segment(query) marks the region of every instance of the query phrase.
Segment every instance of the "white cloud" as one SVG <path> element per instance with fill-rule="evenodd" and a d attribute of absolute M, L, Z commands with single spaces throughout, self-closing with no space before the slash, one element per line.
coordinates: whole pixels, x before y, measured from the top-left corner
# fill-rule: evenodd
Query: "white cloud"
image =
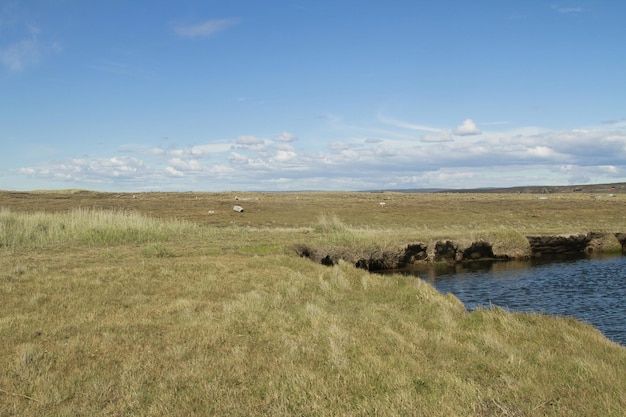
<path fill-rule="evenodd" d="M 280 150 L 282 151 L 278 151 L 276 155 L 275 160 L 280 162 L 284 162 L 292 160 L 297 157 L 297 153 L 292 151 L 284 151 Z"/>
<path fill-rule="evenodd" d="M 527 154 L 533 157 L 543 158 L 547 158 L 555 155 L 555 153 L 551 148 L 544 146 L 536 146 L 526 150 Z"/>
<path fill-rule="evenodd" d="M 184 175 L 184 173 L 170 166 L 169 166 L 167 167 L 166 168 L 166 172 L 170 175 L 176 177 L 183 177 Z"/>
<path fill-rule="evenodd" d="M 185 171 L 199 171 L 202 169 L 202 165 L 198 161 L 194 159 L 186 160 L 179 158 L 174 158 L 170 160 L 170 165 L 178 170 Z"/>
<path fill-rule="evenodd" d="M 19 170 L 19 172 L 29 175 L 43 178 L 58 179 L 66 181 L 95 183 L 122 180 L 120 181 L 137 179 L 146 175 L 149 171 L 142 160 L 132 157 L 113 157 L 111 158 L 98 158 L 94 159 L 78 158 L 62 161 L 54 161 L 43 165 L 32 167 L 25 167 Z"/>
<path fill-rule="evenodd" d="M 28 176 L 33 176 L 37 174 L 38 172 L 35 168 L 29 167 L 25 167 L 23 168 L 19 168 L 17 171 L 22 174 L 24 174 Z"/>
<path fill-rule="evenodd" d="M 235 141 L 234 149 L 245 150 L 256 152 L 264 152 L 267 148 L 265 144 L 265 140 L 258 138 L 254 136 L 239 136 Z"/>
<path fill-rule="evenodd" d="M 454 140 L 452 136 L 451 132 L 446 130 L 447 131 L 441 131 L 440 133 L 436 134 L 426 134 L 421 137 L 421 141 L 424 142 L 451 142 Z"/>
<path fill-rule="evenodd" d="M 272 145 L 272 149 L 280 150 L 285 151 L 291 152 L 289 151 L 295 151 L 295 146 L 289 143 L 280 143 Z"/>
<path fill-rule="evenodd" d="M 296 136 L 291 133 L 285 131 L 280 135 L 274 138 L 273 140 L 279 142 L 292 142 L 297 140 L 298 139 Z"/>
<path fill-rule="evenodd" d="M 481 134 L 481 132 L 473 121 L 472 119 L 466 119 L 462 125 L 458 126 L 453 130 L 453 134 L 459 136 L 465 136 L 476 135 Z"/>
<path fill-rule="evenodd" d="M 240 164 L 246 164 L 250 158 L 247 156 L 236 152 L 232 152 L 228 158 L 231 163 Z"/>
<path fill-rule="evenodd" d="M 203 158 L 222 153 L 227 152 L 232 149 L 232 144 L 225 142 L 220 142 L 216 143 L 210 143 L 198 145 L 194 145 L 179 149 L 175 147 L 163 148 L 164 147 L 142 148 L 128 149 L 129 152 L 145 155 L 159 156 L 167 158 L 176 157 L 186 157 Z"/>
<path fill-rule="evenodd" d="M 230 148 L 229 144 L 225 143 L 209 143 L 211 144 L 193 145 L 186 149 L 188 154 L 196 156 L 205 156 L 210 155 L 216 153 L 225 152 L 229 150 Z"/>
<path fill-rule="evenodd" d="M 228 19 L 212 19 L 202 22 L 194 24 L 177 24 L 173 25 L 173 29 L 176 34 L 181 37 L 186 38 L 208 37 L 225 30 L 239 23 L 239 19 L 230 18 Z"/>

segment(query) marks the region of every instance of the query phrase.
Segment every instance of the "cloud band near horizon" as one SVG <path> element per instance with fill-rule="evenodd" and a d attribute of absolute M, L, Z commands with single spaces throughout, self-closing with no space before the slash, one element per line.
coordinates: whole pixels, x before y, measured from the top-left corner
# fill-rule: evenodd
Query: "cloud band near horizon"
<path fill-rule="evenodd" d="M 296 145 L 293 133 L 285 132 L 269 140 L 253 136 L 243 136 L 218 144 L 205 143 L 184 149 L 173 148 L 125 149 L 126 155 L 110 157 L 86 157 L 29 166 L 16 170 L 16 174 L 68 184 L 86 183 L 103 188 L 119 186 L 129 189 L 180 189 L 180 179 L 189 189 L 222 190 L 237 187 L 253 190 L 290 189 L 340 189 L 348 186 L 352 189 L 419 188 L 469 188 L 510 185 L 529 185 L 534 181 L 533 172 L 550 170 L 553 177 L 565 183 L 581 183 L 621 178 L 626 175 L 626 131 L 595 129 L 594 130 L 507 132 L 488 131 L 464 136 L 461 141 L 357 140 L 328 143 L 325 151 L 312 152 Z M 505 182 L 508 171 L 514 176 L 513 183 Z M 472 125 L 466 121 L 461 126 L 475 132 Z M 499 169 L 503 174 L 493 176 Z"/>

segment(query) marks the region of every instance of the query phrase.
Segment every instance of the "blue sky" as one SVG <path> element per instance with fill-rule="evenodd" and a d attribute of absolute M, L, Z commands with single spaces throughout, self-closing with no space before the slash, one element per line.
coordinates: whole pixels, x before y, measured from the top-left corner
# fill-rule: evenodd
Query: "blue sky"
<path fill-rule="evenodd" d="M 281 1 L 151 1 L 3 0 L 0 4 L 0 189 L 21 190 L 78 188 L 109 191 L 348 190 L 422 188 L 463 188 L 527 185 L 553 185 L 626 181 L 626 2 L 612 0 L 514 1 L 355 1 L 351 0 Z"/>

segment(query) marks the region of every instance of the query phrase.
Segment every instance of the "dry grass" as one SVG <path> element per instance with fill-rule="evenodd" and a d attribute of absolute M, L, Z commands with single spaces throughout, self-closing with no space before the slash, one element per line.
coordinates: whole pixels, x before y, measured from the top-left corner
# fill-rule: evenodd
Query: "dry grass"
<path fill-rule="evenodd" d="M 575 320 L 534 314 L 513 314 L 496 308 L 468 313 L 454 296 L 440 294 L 423 281 L 407 277 L 373 275 L 343 263 L 329 269 L 293 255 L 290 249 L 295 242 L 348 239 L 352 242 L 374 242 L 382 247 L 406 238 L 462 237 L 463 231 L 508 242 L 526 230 L 512 227 L 522 220 L 500 213 L 510 223 L 487 222 L 462 225 L 459 216 L 446 226 L 424 208 L 436 202 L 393 194 L 383 210 L 376 206 L 370 223 L 348 213 L 347 203 L 333 194 L 322 194 L 327 206 L 334 200 L 333 210 L 308 207 L 301 211 L 283 206 L 286 198 L 295 198 L 295 205 L 314 200 L 310 195 L 271 195 L 272 201 L 249 200 L 258 206 L 241 214 L 220 211 L 201 222 L 188 222 L 174 212 L 176 204 L 156 195 L 170 212 L 166 216 L 153 209 L 114 204 L 102 196 L 100 204 L 77 204 L 99 210 L 72 210 L 72 198 L 84 192 L 52 194 L 51 206 L 64 202 L 53 210 L 36 198 L 39 210 L 8 204 L 0 216 L 0 348 L 0 416 L 216 415 L 547 416 L 622 416 L 626 406 L 626 349 L 605 339 L 598 331 Z M 571 205 L 558 216 L 561 226 L 549 226 L 560 233 L 594 224 Z M 405 213 L 389 210 L 395 201 L 422 206 L 422 217 L 432 216 L 432 224 L 402 223 Z M 601 209 L 596 217 L 598 227 L 625 229 L 620 209 Z M 474 210 L 469 217 L 482 218 L 470 197 L 455 197 L 458 214 Z M 355 194 L 356 205 L 376 205 L 381 196 Z M 268 222 L 267 206 L 282 210 L 274 223 Z M 531 227 L 534 232 L 549 229 L 547 223 Z M 536 200 L 528 200 L 528 210 L 538 210 Z M 519 201 L 508 209 L 523 213 Z M 69 227 L 69 218 L 81 227 Z M 110 197 L 126 201 L 126 195 Z"/>
<path fill-rule="evenodd" d="M 439 238 L 481 230 L 505 228 L 528 234 L 578 233 L 592 230 L 604 232 L 623 231 L 626 226 L 626 216 L 623 210 L 626 194 L 616 194 L 611 199 L 605 195 L 598 199 L 595 194 L 577 193 L 548 195 L 547 200 L 540 200 L 538 195 L 528 194 L 431 194 L 311 192 L 305 193 L 102 193 L 83 191 L 60 193 L 25 193 L 0 191 L 0 206 L 12 210 L 31 212 L 59 212 L 80 208 L 136 211 L 156 218 L 185 220 L 198 224 L 222 227 L 241 226 L 279 228 L 315 227 L 322 214 L 331 219 L 336 218 L 352 228 L 390 230 L 403 235 Z M 245 209 L 244 213 L 236 213 L 231 209 L 236 203 Z M 208 210 L 214 211 L 215 215 L 209 215 Z M 383 209 L 379 202 L 386 202 Z"/>
<path fill-rule="evenodd" d="M 56 245 L 62 245 L 69 242 L 79 242 L 86 246 L 98 246 L 115 245 L 127 243 L 141 243 L 165 240 L 175 234 L 194 234 L 198 228 L 191 223 L 171 220 L 167 222 L 162 222 L 142 215 L 135 211 L 94 210 L 78 208 L 67 212 L 51 214 L 42 212 L 26 214 L 14 212 L 4 209 L 0 209 L 0 248 L 14 249 Z"/>

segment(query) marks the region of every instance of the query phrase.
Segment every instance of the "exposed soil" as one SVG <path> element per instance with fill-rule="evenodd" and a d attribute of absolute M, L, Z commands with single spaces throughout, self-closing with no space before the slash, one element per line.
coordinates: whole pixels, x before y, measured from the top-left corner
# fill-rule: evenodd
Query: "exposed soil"
<path fill-rule="evenodd" d="M 482 240 L 473 242 L 467 247 L 463 247 L 458 243 L 451 240 L 436 241 L 431 247 L 424 243 L 415 243 L 407 245 L 403 251 L 393 252 L 383 252 L 367 258 L 355 258 L 354 252 L 348 249 L 335 248 L 328 250 L 314 246 L 298 245 L 294 248 L 299 255 L 321 264 L 331 266 L 342 260 L 353 264 L 357 267 L 371 271 L 378 271 L 392 269 L 401 269 L 421 264 L 439 262 L 458 263 L 478 261 L 521 259 L 518 257 L 505 254 L 495 256 L 491 243 Z M 617 241 L 621 247 L 621 252 L 626 254 L 626 233 L 614 233 L 610 234 L 590 232 L 586 234 L 553 236 L 527 236 L 531 252 L 529 257 L 540 258 L 575 257 L 583 257 L 593 253 L 601 253 L 614 248 Z"/>

